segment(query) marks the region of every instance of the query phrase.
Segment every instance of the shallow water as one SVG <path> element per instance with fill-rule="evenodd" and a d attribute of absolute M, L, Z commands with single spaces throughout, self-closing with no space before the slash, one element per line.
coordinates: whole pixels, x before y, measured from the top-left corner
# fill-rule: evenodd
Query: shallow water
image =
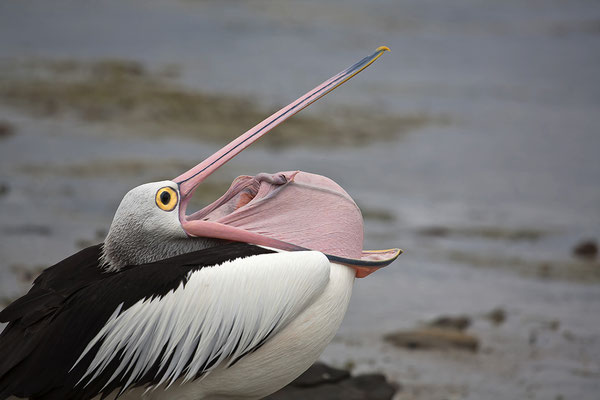
<path fill-rule="evenodd" d="M 442 120 L 381 142 L 375 132 L 370 146 L 289 147 L 249 149 L 213 176 L 213 182 L 229 181 L 238 175 L 296 169 L 327 175 L 342 185 L 366 211 L 365 248 L 403 247 L 406 251 L 395 264 L 357 283 L 346 320 L 323 358 L 341 365 L 350 361 L 360 370 L 380 370 L 406 386 L 397 398 L 595 398 L 600 388 L 600 265 L 572 259 L 571 248 L 582 238 L 600 239 L 600 112 L 600 4 L 592 1 L 516 1 L 462 0 L 456 1 L 284 2 L 154 1 L 117 2 L 27 1 L 0 4 L 0 56 L 5 60 L 135 60 L 152 69 L 175 64 L 180 72 L 177 83 L 191 90 L 248 97 L 266 109 L 283 105 L 383 43 L 393 50 L 357 78 L 305 111 L 319 119 L 342 107 L 360 107 L 375 114 L 426 115 Z M 171 178 L 219 148 L 219 143 L 204 140 L 199 126 L 197 140 L 168 134 L 161 138 L 133 135 L 129 126 L 88 122 L 66 113 L 57 118 L 40 118 L 24 108 L 0 107 L 0 117 L 15 126 L 15 134 L 0 139 L 0 182 L 9 187 L 0 200 L 5 211 L 0 215 L 1 295 L 12 298 L 28 287 L 18 272 L 50 265 L 78 249 L 81 240 L 100 241 L 124 192 L 148 180 Z M 415 352 L 396 349 L 383 343 L 381 335 L 440 315 L 467 313 L 476 319 L 471 331 L 481 338 L 483 348 L 478 354 Z M 499 305 L 507 311 L 507 322 L 496 328 L 479 316 Z M 133 159 L 143 167 L 107 168 Z M 93 162 L 98 171 L 72 173 Z M 555 331 L 546 327 L 553 321 L 561 322 Z"/>

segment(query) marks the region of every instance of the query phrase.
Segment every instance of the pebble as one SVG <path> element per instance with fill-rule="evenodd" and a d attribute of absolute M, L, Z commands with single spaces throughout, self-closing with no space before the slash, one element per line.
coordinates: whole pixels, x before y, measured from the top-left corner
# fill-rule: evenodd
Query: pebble
<path fill-rule="evenodd" d="M 573 255 L 577 257 L 591 260 L 596 258 L 598 254 L 598 246 L 595 240 L 591 239 L 587 239 L 589 240 L 584 240 L 577 244 L 573 249 Z"/>

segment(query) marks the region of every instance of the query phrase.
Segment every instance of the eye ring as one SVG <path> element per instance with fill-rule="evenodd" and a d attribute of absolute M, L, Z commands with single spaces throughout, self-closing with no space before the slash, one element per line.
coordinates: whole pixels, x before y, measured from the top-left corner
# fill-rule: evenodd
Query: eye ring
<path fill-rule="evenodd" d="M 166 211 L 172 211 L 176 206 L 178 202 L 178 196 L 176 191 L 172 188 L 167 186 L 162 188 L 158 190 L 155 197 L 155 201 L 157 205 L 161 210 Z"/>

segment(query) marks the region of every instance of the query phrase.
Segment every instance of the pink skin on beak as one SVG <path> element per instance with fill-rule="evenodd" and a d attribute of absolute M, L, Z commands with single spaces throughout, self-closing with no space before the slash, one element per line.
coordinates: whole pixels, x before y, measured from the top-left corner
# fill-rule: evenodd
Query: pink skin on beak
<path fill-rule="evenodd" d="M 194 191 L 204 179 L 272 129 L 350 79 L 371 64 L 389 48 L 382 46 L 374 53 L 334 76 L 246 132 L 193 168 L 173 180 L 179 185 L 180 197 L 179 216 L 183 228 L 190 236 L 209 237 L 244 242 L 292 251 L 309 249 L 322 251 L 334 262 L 342 263 L 355 268 L 358 277 L 363 277 L 392 262 L 402 252 L 398 249 L 379 251 L 362 251 L 362 215 L 348 194 L 340 187 L 328 178 L 296 171 L 270 175 L 261 174 L 256 177 L 241 177 L 235 180 L 227 193 L 214 203 L 190 216 L 185 215 L 187 205 Z M 302 200 L 302 207 L 297 206 L 298 200 Z M 329 211 L 325 212 L 324 205 L 329 205 Z"/>

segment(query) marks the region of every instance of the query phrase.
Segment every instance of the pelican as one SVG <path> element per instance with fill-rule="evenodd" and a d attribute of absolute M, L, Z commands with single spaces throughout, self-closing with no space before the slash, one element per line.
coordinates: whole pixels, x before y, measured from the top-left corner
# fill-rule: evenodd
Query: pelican
<path fill-rule="evenodd" d="M 0 337 L 0 399 L 12 398 L 49 399 L 260 399 L 285 386 L 315 362 L 338 328 L 347 309 L 355 277 L 363 277 L 397 259 L 400 250 L 363 251 L 363 219 L 354 201 L 340 186 L 326 177 L 299 171 L 237 177 L 221 198 L 189 216 L 185 211 L 192 194 L 209 175 L 277 125 L 356 75 L 390 49 L 382 47 L 328 80 L 257 125 L 196 166 L 172 180 L 144 184 L 129 191 L 120 203 L 104 243 L 86 248 L 45 270 L 34 282 L 30 291 L 0 312 L 0 322 L 8 323 Z"/>

